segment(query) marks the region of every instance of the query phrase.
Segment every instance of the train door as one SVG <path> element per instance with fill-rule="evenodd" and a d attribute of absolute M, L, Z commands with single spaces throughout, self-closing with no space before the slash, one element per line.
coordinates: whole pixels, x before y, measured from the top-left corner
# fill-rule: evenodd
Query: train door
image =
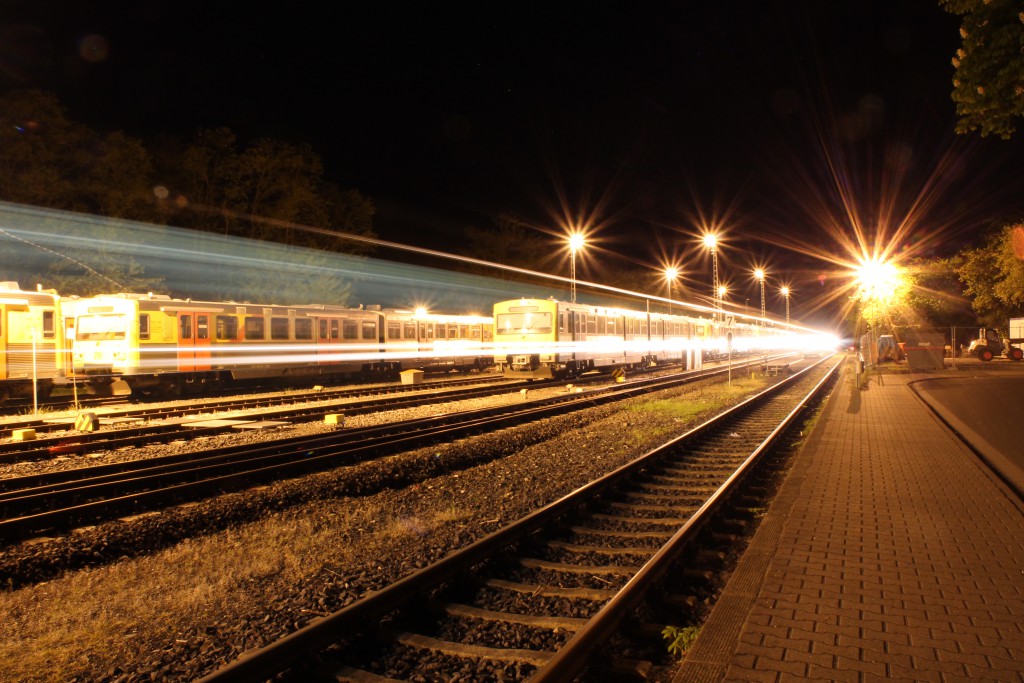
<path fill-rule="evenodd" d="M 417 349 L 421 359 L 432 355 L 435 336 L 435 326 L 433 322 L 421 321 L 417 321 Z M 443 331 L 443 326 L 440 326 Z"/>
<path fill-rule="evenodd" d="M 196 321 L 195 352 L 195 371 L 209 371 L 211 368 L 211 349 L 210 316 L 208 313 L 200 313 L 195 315 Z"/>
<path fill-rule="evenodd" d="M 340 321 L 336 318 L 317 318 L 317 354 L 320 358 L 320 364 L 330 364 L 338 362 L 337 358 L 332 358 L 332 356 L 338 349 L 338 345 L 340 342 Z"/>
<path fill-rule="evenodd" d="M 568 341 L 572 342 L 570 346 L 571 351 L 566 359 L 574 365 L 582 360 L 582 356 L 579 349 L 584 348 L 587 334 L 587 322 L 585 313 L 574 311 L 569 311 L 567 323 L 564 338 L 557 340 L 563 342 Z"/>
<path fill-rule="evenodd" d="M 178 335 L 177 350 L 178 368 L 180 371 L 189 372 L 195 370 L 195 364 L 194 360 L 195 346 L 193 316 L 191 313 L 178 314 Z"/>
<path fill-rule="evenodd" d="M 8 331 L 7 306 L 0 302 L 0 379 L 4 380 L 8 379 L 7 359 L 8 355 L 8 346 L 7 337 Z M 3 390 L 4 389 L 0 388 L 0 401 L 4 400 Z"/>
<path fill-rule="evenodd" d="M 59 368 L 62 375 L 70 377 L 73 373 L 73 357 L 75 333 L 75 318 L 70 316 L 63 318 L 63 328 L 62 332 L 63 336 L 62 345 L 63 351 Z"/>
<path fill-rule="evenodd" d="M 178 362 L 179 370 L 183 372 L 199 372 L 211 370 L 211 359 L 209 314 L 203 313 L 181 313 L 178 317 Z"/>

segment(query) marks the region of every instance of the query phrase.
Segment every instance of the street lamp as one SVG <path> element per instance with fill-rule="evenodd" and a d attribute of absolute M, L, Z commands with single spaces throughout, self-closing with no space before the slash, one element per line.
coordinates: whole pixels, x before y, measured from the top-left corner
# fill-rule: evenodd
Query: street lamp
<path fill-rule="evenodd" d="M 679 270 L 674 267 L 665 267 L 664 274 L 668 285 L 669 313 L 673 312 L 672 311 L 673 286 L 679 275 Z"/>
<path fill-rule="evenodd" d="M 790 321 L 790 290 L 788 286 L 782 286 L 780 291 L 785 300 L 786 314 L 786 324 L 789 325 Z"/>
<path fill-rule="evenodd" d="M 759 280 L 760 284 L 761 302 L 760 314 L 761 318 L 760 324 L 764 326 L 766 313 L 765 306 L 765 271 L 761 268 L 757 268 L 754 272 L 755 277 Z"/>
<path fill-rule="evenodd" d="M 719 277 L 717 253 L 717 249 L 718 237 L 713 233 L 706 233 L 703 238 L 704 245 L 709 249 L 712 256 L 713 266 L 713 290 L 714 306 L 716 309 L 719 307 L 718 300 L 720 285 L 719 284 Z M 715 319 L 717 319 L 717 310 L 715 313 Z"/>
<path fill-rule="evenodd" d="M 584 234 L 580 232 L 571 232 L 568 237 L 568 242 L 570 253 L 571 298 L 572 303 L 576 302 L 576 253 L 581 250 L 585 244 Z"/>

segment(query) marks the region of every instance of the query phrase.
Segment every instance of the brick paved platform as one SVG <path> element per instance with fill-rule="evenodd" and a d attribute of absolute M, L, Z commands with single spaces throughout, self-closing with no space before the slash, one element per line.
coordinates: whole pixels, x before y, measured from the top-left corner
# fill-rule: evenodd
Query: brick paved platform
<path fill-rule="evenodd" d="M 895 679 L 919 681 L 1024 681 L 1024 504 L 939 422 L 907 385 L 916 375 L 889 375 L 871 380 L 861 392 L 853 388 L 852 373 L 845 373 L 827 404 L 819 421 L 673 683 L 696 681 L 791 681 L 809 679 L 848 681 Z"/>

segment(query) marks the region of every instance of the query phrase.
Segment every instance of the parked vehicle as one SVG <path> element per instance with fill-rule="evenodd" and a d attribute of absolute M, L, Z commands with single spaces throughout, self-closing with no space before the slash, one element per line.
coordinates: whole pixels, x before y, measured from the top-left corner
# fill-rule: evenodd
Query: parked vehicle
<path fill-rule="evenodd" d="M 1017 318 L 1010 321 L 1011 336 L 1007 338 L 1002 336 L 999 330 L 992 328 L 980 328 L 978 337 L 971 341 L 965 355 L 973 355 L 985 362 L 990 361 L 997 356 L 1002 355 L 1014 361 L 1018 361 L 1024 358 L 1024 349 L 1020 348 L 1024 340 L 1024 319 Z M 1017 336 L 1013 336 L 1015 328 Z"/>

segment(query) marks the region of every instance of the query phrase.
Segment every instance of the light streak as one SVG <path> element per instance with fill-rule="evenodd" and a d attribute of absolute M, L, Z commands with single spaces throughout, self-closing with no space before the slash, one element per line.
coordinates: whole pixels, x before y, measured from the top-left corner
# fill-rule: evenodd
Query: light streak
<path fill-rule="evenodd" d="M 495 302 L 530 294 L 545 299 L 551 294 L 547 287 L 336 253 L 304 249 L 171 227 L 142 224 L 0 202 L 0 228 L 54 250 L 117 254 L 144 267 L 147 275 L 163 278 L 166 289 L 194 298 L 208 298 L 209 288 L 227 277 L 238 287 L 233 299 L 243 303 L 247 298 L 244 284 L 261 274 L 273 272 L 304 278 L 298 282 L 321 279 L 350 281 L 363 301 L 396 309 L 410 303 L 410 294 L 423 301 L 431 297 L 485 311 Z M 428 257 L 436 258 L 523 276 L 531 280 L 571 286 L 571 278 L 388 241 L 287 222 L 237 214 L 241 218 Z M 718 308 L 694 302 L 687 302 L 577 279 L 577 286 L 584 286 L 591 292 L 629 299 L 641 307 L 648 301 L 669 304 L 698 315 L 713 315 Z M 46 270 L 38 254 L 5 250 L 3 266 L 17 277 L 35 278 Z M 754 321 L 756 317 L 736 311 L 729 313 L 736 318 Z M 310 303 L 296 297 L 283 303 Z M 792 329 L 816 332 L 812 329 L 791 324 Z"/>

